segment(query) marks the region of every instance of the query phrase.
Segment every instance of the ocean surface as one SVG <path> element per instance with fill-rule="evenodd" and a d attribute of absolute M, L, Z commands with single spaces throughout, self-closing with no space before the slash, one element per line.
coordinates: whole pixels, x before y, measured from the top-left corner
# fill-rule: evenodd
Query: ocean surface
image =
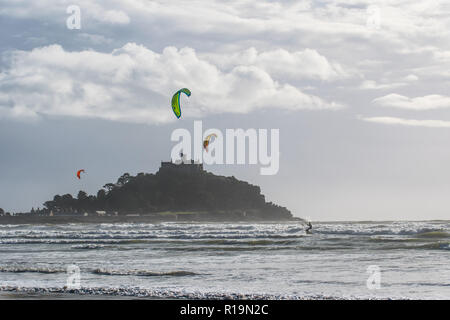
<path fill-rule="evenodd" d="M 105 297 L 202 298 L 333 299 L 450 299 L 450 221 L 432 221 L 428 222 L 351 222 L 313 223 L 313 232 L 306 235 L 304 225 L 295 222 L 275 223 L 207 223 L 107 224 L 30 225 L 0 225 L 0 297 L 13 293 L 94 295 Z"/>

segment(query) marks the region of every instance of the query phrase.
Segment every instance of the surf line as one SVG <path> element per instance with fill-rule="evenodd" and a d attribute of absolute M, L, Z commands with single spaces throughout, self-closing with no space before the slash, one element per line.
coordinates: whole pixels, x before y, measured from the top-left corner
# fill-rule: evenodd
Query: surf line
<path fill-rule="evenodd" d="M 187 306 L 185 306 L 181 307 L 180 312 L 181 315 L 207 315 L 209 319 L 211 317 L 214 311 L 214 307 L 204 307 L 198 306 L 198 307 L 187 304 Z"/>

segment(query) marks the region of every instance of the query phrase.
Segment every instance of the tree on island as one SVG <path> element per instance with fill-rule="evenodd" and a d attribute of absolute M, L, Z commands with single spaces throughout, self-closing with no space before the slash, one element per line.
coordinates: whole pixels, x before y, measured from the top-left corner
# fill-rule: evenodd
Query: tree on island
<path fill-rule="evenodd" d="M 1 207 L 0 210 L 0 216 L 11 216 L 11 213 L 9 212 L 5 212 Z"/>

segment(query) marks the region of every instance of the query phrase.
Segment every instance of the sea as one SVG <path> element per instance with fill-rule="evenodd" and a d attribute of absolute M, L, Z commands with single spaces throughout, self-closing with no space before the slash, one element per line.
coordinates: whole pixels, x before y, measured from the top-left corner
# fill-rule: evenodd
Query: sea
<path fill-rule="evenodd" d="M 312 233 L 305 233 L 306 226 L 299 222 L 190 223 L 186 222 L 45 225 L 0 225 L 0 298 L 27 296 L 36 298 L 60 295 L 89 298 L 205 299 L 450 299 L 450 221 L 399 222 L 313 222 Z"/>

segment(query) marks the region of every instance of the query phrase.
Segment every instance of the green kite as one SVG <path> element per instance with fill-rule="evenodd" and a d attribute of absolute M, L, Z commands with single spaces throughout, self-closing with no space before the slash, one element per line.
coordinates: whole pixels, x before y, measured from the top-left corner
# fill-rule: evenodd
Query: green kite
<path fill-rule="evenodd" d="M 179 118 L 181 117 L 180 95 L 182 92 L 188 96 L 188 98 L 191 94 L 190 90 L 186 88 L 183 88 L 179 90 L 173 95 L 171 103 L 172 105 L 172 109 L 175 115 Z"/>

